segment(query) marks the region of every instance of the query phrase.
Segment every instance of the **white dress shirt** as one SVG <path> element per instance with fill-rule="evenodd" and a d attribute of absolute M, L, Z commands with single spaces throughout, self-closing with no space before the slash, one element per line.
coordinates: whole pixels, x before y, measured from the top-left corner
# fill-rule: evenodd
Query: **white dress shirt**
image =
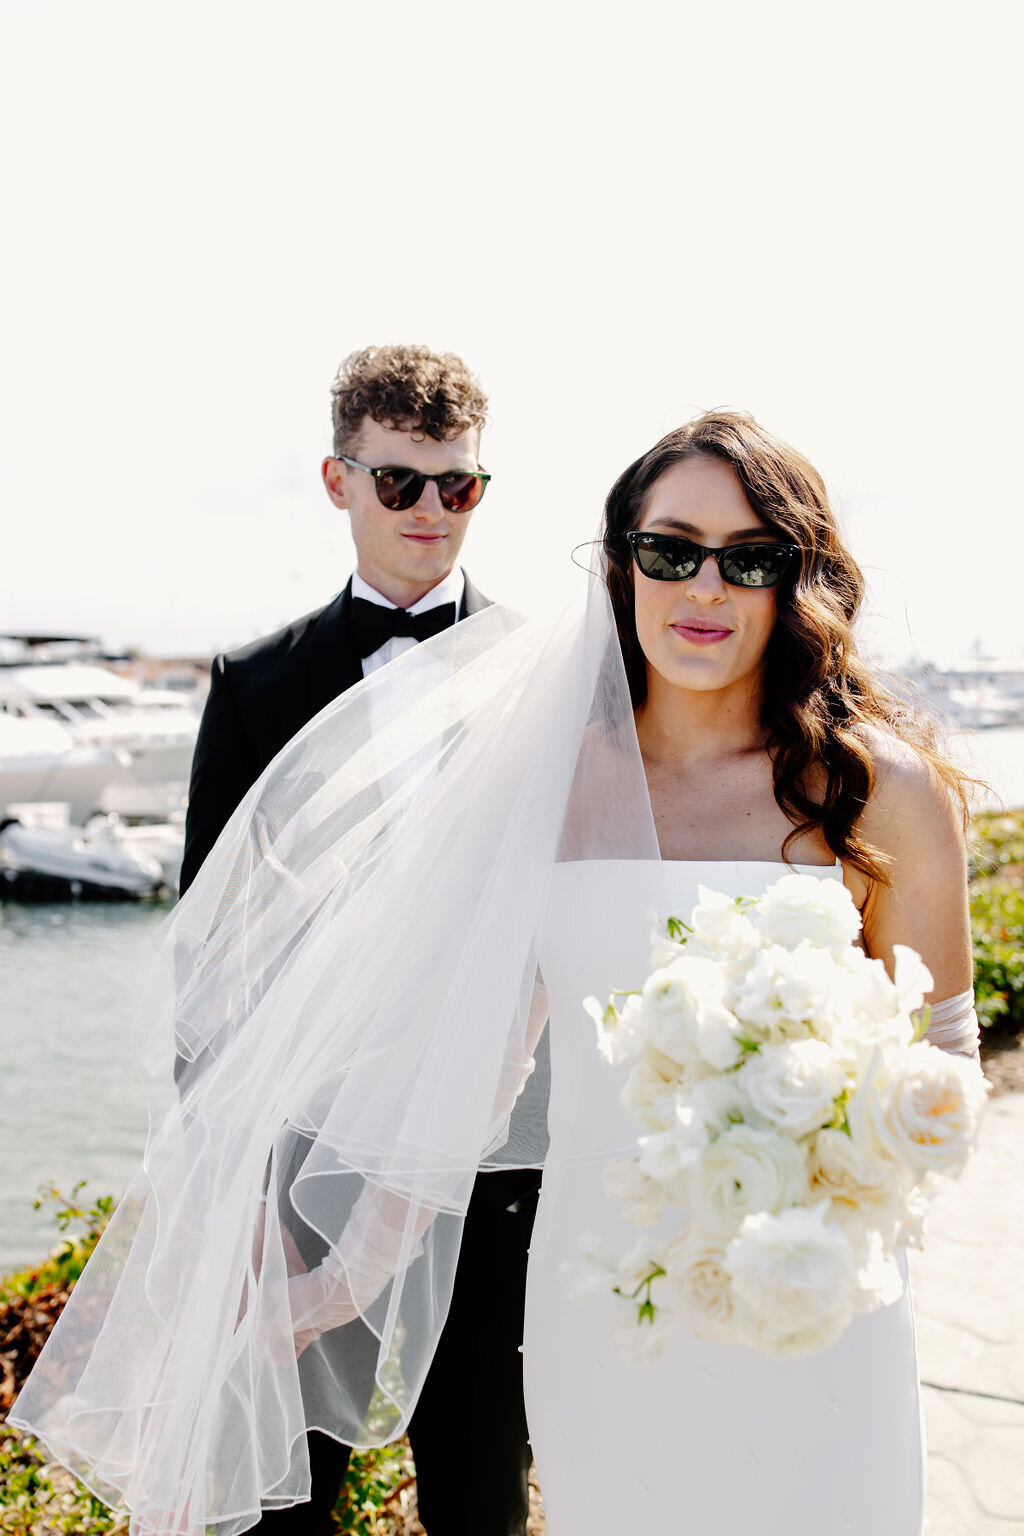
<path fill-rule="evenodd" d="M 457 615 L 464 596 L 465 579 L 461 569 L 457 568 L 407 611 L 415 615 L 446 603 L 455 602 Z M 375 651 L 362 659 L 362 671 L 365 678 L 419 643 L 411 636 L 393 636 Z M 389 692 L 387 698 L 375 695 L 370 699 L 371 727 L 376 735 L 412 701 L 400 692 Z M 408 781 L 434 754 L 427 748 L 409 758 L 396 770 L 381 773 L 381 790 L 385 798 L 399 791 Z M 352 595 L 391 609 L 399 607 L 371 587 L 356 571 L 352 577 Z M 415 684 L 409 682 L 408 687 L 421 687 L 425 678 L 435 674 L 440 681 L 449 674 L 449 669 L 442 661 L 436 661 L 426 671 L 419 674 Z"/>
<path fill-rule="evenodd" d="M 458 615 L 464 597 L 465 579 L 462 570 L 457 567 L 408 610 L 410 614 L 417 615 L 453 601 Z M 364 678 L 418 643 L 412 636 L 393 636 L 375 651 L 362 659 L 362 671 Z M 352 595 L 384 607 L 393 609 L 399 607 L 369 585 L 357 572 L 352 575 Z"/>

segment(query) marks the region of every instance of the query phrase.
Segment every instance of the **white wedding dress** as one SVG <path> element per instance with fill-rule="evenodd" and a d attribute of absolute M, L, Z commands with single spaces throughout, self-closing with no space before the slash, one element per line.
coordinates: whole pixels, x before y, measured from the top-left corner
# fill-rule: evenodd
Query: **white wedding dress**
<path fill-rule="evenodd" d="M 876 1536 L 918 1536 L 922 1522 L 924 1462 L 913 1320 L 909 1292 L 894 1305 L 854 1321 L 836 1347 L 817 1355 L 778 1362 L 741 1348 L 695 1338 L 681 1322 L 656 1362 L 625 1363 L 618 1354 L 612 1299 L 573 1301 L 559 1272 L 564 1261 L 578 1259 L 578 1239 L 586 1230 L 606 1235 L 622 1253 L 638 1236 L 600 1186 L 601 1151 L 614 1143 L 628 1150 L 638 1128 L 618 1102 L 625 1069 L 609 1067 L 597 1052 L 593 1023 L 581 1006 L 584 996 L 637 985 L 647 973 L 650 913 L 686 915 L 701 883 L 734 894 L 757 894 L 786 870 L 766 863 L 593 861 L 557 865 L 541 951 L 541 965 L 550 1001 L 551 1089 L 549 1118 L 552 1149 L 531 1246 L 524 1344 L 527 1413 L 550 1536 Z M 840 870 L 802 868 L 828 879 Z"/>

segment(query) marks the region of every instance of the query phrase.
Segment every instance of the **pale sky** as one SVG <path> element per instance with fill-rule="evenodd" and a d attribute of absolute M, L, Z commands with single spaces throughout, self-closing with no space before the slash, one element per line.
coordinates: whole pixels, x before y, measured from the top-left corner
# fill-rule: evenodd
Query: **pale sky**
<path fill-rule="evenodd" d="M 481 458 L 495 476 L 468 535 L 465 565 L 488 595 L 529 610 L 551 603 L 571 579 L 570 547 L 594 534 L 607 488 L 626 463 L 699 408 L 744 407 L 805 452 L 826 475 L 873 591 L 865 641 L 890 657 L 955 658 L 979 639 L 994 654 L 1024 655 L 1018 587 L 1022 322 L 1016 218 L 1021 172 L 1018 64 L 1022 13 L 1017 1 L 709 4 L 361 4 L 204 0 L 0 0 L 0 128 L 3 134 L 0 375 L 0 500 L 4 515 L 0 628 L 81 631 L 165 651 L 237 645 L 329 600 L 351 570 L 352 546 L 318 479 L 329 445 L 329 385 L 339 358 L 368 342 L 407 340 L 458 351 L 479 371 L 493 404 Z"/>

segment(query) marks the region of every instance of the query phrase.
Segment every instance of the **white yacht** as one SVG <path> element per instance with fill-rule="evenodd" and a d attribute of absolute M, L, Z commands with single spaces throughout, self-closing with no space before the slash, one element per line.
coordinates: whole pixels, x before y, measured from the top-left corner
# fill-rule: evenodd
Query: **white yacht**
<path fill-rule="evenodd" d="M 198 725 L 198 712 L 189 697 L 178 691 L 145 688 L 101 664 L 95 657 L 96 644 L 76 637 L 0 636 L 0 809 L 10 801 L 69 800 L 73 822 L 83 822 L 93 810 L 109 808 L 104 791 L 114 790 L 120 809 L 125 809 L 132 788 L 163 787 L 184 797 Z"/>
<path fill-rule="evenodd" d="M 60 801 L 67 804 L 71 820 L 82 824 L 97 807 L 102 806 L 111 785 L 128 780 L 129 762 L 113 747 L 78 745 L 68 727 L 50 719 L 22 717 L 0 709 L 0 816 L 15 803 Z"/>

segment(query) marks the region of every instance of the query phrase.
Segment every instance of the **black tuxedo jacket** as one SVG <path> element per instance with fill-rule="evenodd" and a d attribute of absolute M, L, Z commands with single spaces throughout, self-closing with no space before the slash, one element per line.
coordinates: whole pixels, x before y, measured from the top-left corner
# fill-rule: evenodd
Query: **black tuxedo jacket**
<path fill-rule="evenodd" d="M 241 799 L 283 746 L 333 699 L 362 679 L 362 665 L 351 638 L 351 580 L 340 594 L 324 608 L 300 618 L 269 637 L 215 658 L 211 671 L 211 686 L 198 734 L 192 765 L 180 890 L 185 892 Z M 459 620 L 491 604 L 467 579 Z"/>

